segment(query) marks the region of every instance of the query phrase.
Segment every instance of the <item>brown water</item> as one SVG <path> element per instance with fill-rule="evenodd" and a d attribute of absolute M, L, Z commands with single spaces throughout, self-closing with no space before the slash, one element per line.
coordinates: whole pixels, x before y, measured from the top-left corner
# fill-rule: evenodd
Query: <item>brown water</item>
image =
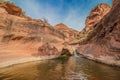
<path fill-rule="evenodd" d="M 68 59 L 61 59 L 49 60 L 33 62 L 21 64 L 8 67 L 9 68 L 0 69 L 0 80 L 120 80 L 120 68 L 107 66 L 107 65 L 100 64 L 90 60 L 79 57 L 75 58 L 76 57 L 71 57 Z"/>

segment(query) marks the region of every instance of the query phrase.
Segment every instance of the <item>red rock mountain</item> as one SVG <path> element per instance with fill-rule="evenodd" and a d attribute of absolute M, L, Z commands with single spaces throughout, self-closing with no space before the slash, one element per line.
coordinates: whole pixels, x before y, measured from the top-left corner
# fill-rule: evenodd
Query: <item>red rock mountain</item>
<path fill-rule="evenodd" d="M 66 36 L 67 41 L 74 40 L 72 39 L 76 38 L 79 32 L 75 30 L 70 28 L 64 24 L 62 23 L 56 25 L 53 27 L 57 30 L 58 30 Z"/>
<path fill-rule="evenodd" d="M 86 20 L 85 25 L 86 23 L 85 30 L 88 31 L 94 28 L 94 24 L 95 26 L 105 15 L 109 12 L 111 8 L 108 4 L 104 3 L 102 3 L 98 5 L 94 8 L 92 10 Z"/>
<path fill-rule="evenodd" d="M 37 53 L 38 53 L 38 51 L 39 47 L 46 43 L 50 43 L 50 45 L 54 45 L 58 50 L 59 51 L 61 51 L 64 46 L 63 44 L 66 37 L 65 36 L 61 31 L 54 29 L 55 28 L 48 23 L 41 20 L 31 19 L 27 17 L 22 17 L 21 15 L 20 17 L 22 9 L 18 7 L 12 3 L 6 2 L 3 3 L 0 3 L 0 50 L 3 54 L 4 53 L 7 51 L 13 53 L 17 53 L 17 55 L 22 56 L 18 53 L 30 53 L 26 55 Z"/>
<path fill-rule="evenodd" d="M 86 39 L 84 41 L 80 42 L 79 48 L 77 50 L 79 53 L 88 58 L 91 59 L 104 63 L 112 65 L 120 66 L 120 11 L 119 13 L 120 9 L 120 1 L 117 1 L 116 6 L 112 7 L 112 8 L 108 14 L 103 17 L 102 20 L 92 27 L 96 27 L 95 28 L 90 34 L 89 33 Z"/>

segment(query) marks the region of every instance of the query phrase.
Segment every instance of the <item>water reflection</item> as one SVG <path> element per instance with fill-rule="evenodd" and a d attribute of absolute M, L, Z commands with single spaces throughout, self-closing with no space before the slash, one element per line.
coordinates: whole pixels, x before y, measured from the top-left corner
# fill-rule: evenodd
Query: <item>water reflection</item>
<path fill-rule="evenodd" d="M 0 69 L 0 80 L 120 80 L 120 68 L 110 67 L 105 65 L 99 64 L 89 60 L 83 58 L 77 57 L 78 58 L 72 57 L 65 59 L 60 59 L 50 60 L 42 61 L 27 63 L 19 65 L 12 66 L 8 68 Z"/>

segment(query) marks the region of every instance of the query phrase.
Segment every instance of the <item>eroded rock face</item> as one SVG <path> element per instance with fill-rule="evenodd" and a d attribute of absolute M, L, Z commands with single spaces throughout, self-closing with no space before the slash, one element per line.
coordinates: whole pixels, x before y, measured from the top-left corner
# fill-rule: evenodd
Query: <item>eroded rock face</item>
<path fill-rule="evenodd" d="M 53 27 L 57 30 L 58 30 L 66 36 L 66 40 L 69 41 L 70 41 L 77 37 L 77 36 L 79 32 L 68 27 L 64 24 L 63 23 L 59 23 L 61 24 L 57 24 L 57 25 Z"/>
<path fill-rule="evenodd" d="M 98 5 L 94 8 L 93 9 L 90 13 L 86 20 L 86 21 L 85 25 L 86 23 L 85 30 L 88 31 L 94 28 L 94 24 L 95 26 L 105 15 L 109 12 L 111 8 L 108 4 L 104 3 L 102 3 Z"/>
<path fill-rule="evenodd" d="M 0 3 L 0 7 L 4 8 L 7 12 L 9 14 L 19 16 L 22 14 L 22 9 L 18 7 L 12 3 L 6 2 L 2 3 Z"/>
<path fill-rule="evenodd" d="M 118 5 L 117 5 L 111 9 L 109 13 L 105 16 L 104 16 L 102 20 L 94 26 L 92 27 L 96 27 L 87 37 L 84 41 L 81 42 L 79 48 L 77 50 L 80 54 L 84 55 L 84 56 L 97 61 L 102 62 L 107 64 L 120 66 L 120 11 L 119 13 L 120 9 L 120 2 L 118 2 Z"/>
<path fill-rule="evenodd" d="M 50 44 L 55 45 L 59 52 L 61 51 L 64 46 L 67 46 L 72 52 L 72 50 L 68 44 L 64 45 L 64 39 L 67 37 L 62 32 L 56 29 L 48 23 L 43 21 L 39 19 L 40 20 L 36 19 L 32 19 L 25 16 L 26 17 L 22 17 L 20 16 L 16 13 L 14 14 L 12 15 L 5 10 L 5 8 L 1 7 L 0 8 L 0 51 L 5 52 L 6 50 L 16 53 L 20 56 L 19 52 L 20 53 L 26 53 L 28 55 L 33 55 L 37 53 L 39 47 L 46 43 L 52 43 Z M 12 11 L 11 8 L 12 7 L 7 7 L 8 9 Z M 4 4 L 0 4 L 1 5 L 5 4 L 6 6 L 6 3 L 2 3 Z M 53 54 L 55 54 L 54 51 Z M 19 9 L 18 12 L 19 14 Z M 16 8 L 14 9 L 16 10 Z M 47 50 L 49 50 L 48 48 Z M 52 54 L 51 52 L 50 54 Z M 13 12 L 14 13 L 14 10 Z M 18 11 L 15 11 L 16 12 Z"/>
<path fill-rule="evenodd" d="M 61 31 L 54 29 L 54 27 L 50 25 L 50 24 L 45 21 L 43 21 L 39 19 L 33 19 L 25 15 L 21 15 L 21 10 L 15 6 L 12 6 L 15 4 L 10 4 L 8 3 L 10 6 L 9 8 L 7 4 L 7 3 L 1 3 L 0 6 L 0 58 L 0 62 L 13 60 L 31 57 L 36 59 L 36 57 L 43 56 L 47 56 L 49 59 L 57 57 L 60 53 L 63 48 L 64 47 L 71 52 L 73 52 L 73 49 L 67 44 L 64 45 L 64 40 L 66 37 Z M 3 54 L 6 53 L 7 51 L 7 54 Z M 44 44 L 47 43 L 49 44 Z M 52 55 L 54 56 L 51 56 Z"/>
<path fill-rule="evenodd" d="M 38 55 L 43 55 L 41 56 L 50 55 L 58 55 L 59 53 L 56 47 L 50 44 L 46 43 L 47 44 L 44 44 L 40 47 L 38 49 Z"/>

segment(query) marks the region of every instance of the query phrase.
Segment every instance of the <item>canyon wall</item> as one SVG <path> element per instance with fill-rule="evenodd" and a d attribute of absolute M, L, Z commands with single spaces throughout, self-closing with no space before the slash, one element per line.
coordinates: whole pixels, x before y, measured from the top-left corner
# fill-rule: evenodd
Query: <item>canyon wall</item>
<path fill-rule="evenodd" d="M 118 2 L 112 4 L 116 4 L 116 6 L 112 6 L 111 10 L 102 18 L 102 20 L 92 27 L 95 27 L 95 29 L 92 29 L 94 30 L 90 32 L 86 38 L 87 39 L 85 39 L 79 43 L 79 47 L 77 49 L 78 52 L 84 56 L 90 59 L 100 62 L 107 64 L 113 65 L 120 66 L 120 1 L 116 0 L 114 0 Z"/>
<path fill-rule="evenodd" d="M 104 3 L 102 3 L 98 5 L 94 8 L 92 10 L 86 20 L 85 24 L 86 26 L 85 25 L 85 30 L 88 31 L 94 28 L 94 24 L 95 26 L 105 15 L 109 12 L 111 8 L 108 4 Z"/>
<path fill-rule="evenodd" d="M 113 0 L 112 8 L 113 7 L 114 7 L 118 4 L 120 0 Z"/>
<path fill-rule="evenodd" d="M 0 53 L 10 52 L 13 53 L 13 52 L 18 53 L 26 53 L 31 54 L 38 53 L 39 51 L 39 47 L 46 43 L 50 43 L 50 45 L 54 45 L 58 50 L 59 51 L 61 51 L 64 46 L 64 42 L 65 38 L 68 38 L 62 32 L 56 29 L 48 23 L 39 19 L 33 19 L 25 15 L 23 17 L 22 13 L 22 9 L 12 3 L 8 2 L 3 2 L 5 3 L 0 3 Z M 67 47 L 68 49 L 68 46 Z"/>

